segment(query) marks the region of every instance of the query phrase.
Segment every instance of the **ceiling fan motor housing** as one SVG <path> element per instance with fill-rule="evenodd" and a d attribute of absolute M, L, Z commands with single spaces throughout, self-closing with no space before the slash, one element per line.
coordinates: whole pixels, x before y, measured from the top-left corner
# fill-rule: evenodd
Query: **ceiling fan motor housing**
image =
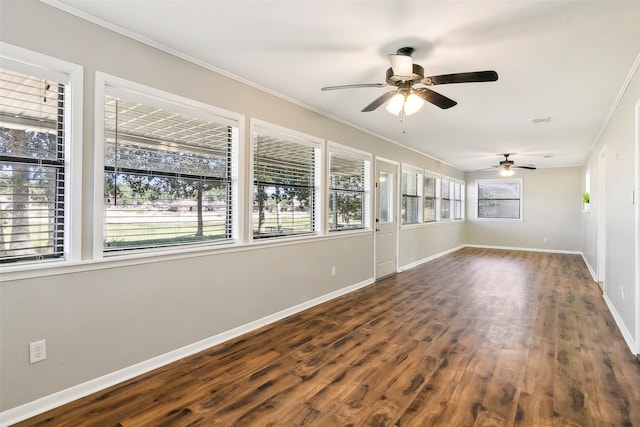
<path fill-rule="evenodd" d="M 389 68 L 386 73 L 386 81 L 388 85 L 394 86 L 398 86 L 403 83 L 408 83 L 411 85 L 418 83 L 422 81 L 424 77 L 424 69 L 421 65 L 413 63 L 413 72 L 411 76 L 399 76 L 395 75 L 392 68 Z"/>

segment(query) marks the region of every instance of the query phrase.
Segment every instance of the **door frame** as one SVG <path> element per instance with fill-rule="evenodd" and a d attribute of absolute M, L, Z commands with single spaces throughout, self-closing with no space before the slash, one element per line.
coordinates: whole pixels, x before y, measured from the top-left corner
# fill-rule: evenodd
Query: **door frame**
<path fill-rule="evenodd" d="M 606 202 L 606 146 L 601 149 L 598 158 L 597 181 L 597 227 L 596 253 L 597 263 L 597 280 L 602 283 L 604 293 L 606 289 Z"/>

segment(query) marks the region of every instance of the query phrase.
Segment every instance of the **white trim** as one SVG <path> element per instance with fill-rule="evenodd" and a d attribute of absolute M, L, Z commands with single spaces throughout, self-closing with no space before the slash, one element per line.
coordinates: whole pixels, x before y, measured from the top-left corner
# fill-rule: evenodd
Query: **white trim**
<path fill-rule="evenodd" d="M 288 308 L 213 336 L 116 371 L 71 387 L 0 413 L 0 426 L 5 427 L 32 417 L 52 409 L 146 373 L 222 343 L 318 305 L 365 287 L 375 282 L 373 277 Z"/>
<path fill-rule="evenodd" d="M 465 247 L 465 245 L 459 245 L 459 246 L 440 252 L 428 257 L 405 265 L 398 268 L 398 271 L 401 272 L 408 270 L 415 267 L 443 256 L 456 251 Z"/>
<path fill-rule="evenodd" d="M 3 272 L 8 271 L 30 270 L 41 265 L 65 264 L 81 260 L 82 206 L 83 174 L 82 168 L 83 144 L 83 96 L 84 68 L 79 65 L 32 51 L 0 41 L 0 61 L 2 65 L 21 72 L 51 79 L 65 84 L 69 92 L 67 96 L 68 101 L 65 106 L 65 176 L 64 235 L 64 259 L 41 262 L 20 262 L 13 266 L 3 266 Z"/>
<path fill-rule="evenodd" d="M 597 283 L 597 274 L 588 261 L 586 256 L 581 251 L 581 255 L 582 257 L 584 262 L 588 269 L 593 281 Z"/>
<path fill-rule="evenodd" d="M 538 248 L 516 247 L 507 246 L 485 245 L 469 244 L 465 244 L 463 247 L 479 248 L 504 250 L 521 251 L 533 252 L 552 253 L 571 254 L 584 256 L 581 251 L 567 250 L 548 248 Z"/>
<path fill-rule="evenodd" d="M 627 328 L 622 318 L 616 309 L 614 304 L 609 298 L 605 292 L 603 298 L 622 335 L 632 354 L 638 354 L 638 343 L 634 341 L 633 336 Z"/>
<path fill-rule="evenodd" d="M 636 124 L 635 141 L 635 155 L 636 159 L 635 170 L 635 188 L 632 197 L 632 201 L 635 206 L 635 294 L 636 298 L 635 305 L 635 340 L 636 344 L 635 353 L 640 355 L 640 204 L 638 200 L 640 193 L 640 99 L 636 104 L 635 119 Z"/>

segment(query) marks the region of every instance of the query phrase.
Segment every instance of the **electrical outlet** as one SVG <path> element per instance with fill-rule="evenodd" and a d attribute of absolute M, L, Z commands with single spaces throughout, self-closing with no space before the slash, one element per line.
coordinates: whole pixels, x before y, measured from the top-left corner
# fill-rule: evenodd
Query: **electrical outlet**
<path fill-rule="evenodd" d="M 547 243 L 548 242 L 548 238 L 546 237 L 544 237 L 543 240 L 543 242 Z"/>
<path fill-rule="evenodd" d="M 336 266 L 332 266 L 331 271 L 331 275 L 334 276 L 336 275 Z"/>
<path fill-rule="evenodd" d="M 620 294 L 622 299 L 626 298 L 625 297 L 624 291 L 624 287 L 622 285 L 620 288 Z"/>
<path fill-rule="evenodd" d="M 30 343 L 29 346 L 30 355 L 29 360 L 30 364 L 34 364 L 34 363 L 42 361 L 46 359 L 46 340 L 42 340 Z"/>

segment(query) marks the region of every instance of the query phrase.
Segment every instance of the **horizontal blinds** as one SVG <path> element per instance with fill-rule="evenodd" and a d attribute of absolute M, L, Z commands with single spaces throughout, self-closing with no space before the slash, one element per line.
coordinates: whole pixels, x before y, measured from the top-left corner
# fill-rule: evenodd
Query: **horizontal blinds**
<path fill-rule="evenodd" d="M 429 176 L 425 176 L 424 183 L 424 197 L 427 198 L 435 198 L 437 195 L 437 178 Z"/>
<path fill-rule="evenodd" d="M 340 190 L 365 191 L 365 161 L 344 155 L 331 153 L 330 158 L 330 190 Z"/>
<path fill-rule="evenodd" d="M 64 179 L 65 175 L 64 142 L 65 84 L 0 68 L 0 211 L 2 223 L 0 238 L 0 261 L 4 262 L 62 256 L 64 249 Z"/>
<path fill-rule="evenodd" d="M 401 190 L 403 195 L 412 196 L 419 196 L 421 193 L 420 184 L 421 178 L 421 174 L 415 171 L 411 170 L 403 170 L 402 175 L 402 186 Z"/>
<path fill-rule="evenodd" d="M 271 136 L 259 134 L 254 138 L 254 181 L 263 184 L 284 185 L 308 187 L 313 187 L 315 183 L 315 148 L 309 145 L 301 144 L 276 138 Z"/>
<path fill-rule="evenodd" d="M 105 201 L 104 246 L 107 251 L 167 246 L 231 238 L 231 166 L 232 147 L 236 129 L 226 124 L 165 109 L 107 95 L 105 99 L 105 128 L 104 193 Z"/>

